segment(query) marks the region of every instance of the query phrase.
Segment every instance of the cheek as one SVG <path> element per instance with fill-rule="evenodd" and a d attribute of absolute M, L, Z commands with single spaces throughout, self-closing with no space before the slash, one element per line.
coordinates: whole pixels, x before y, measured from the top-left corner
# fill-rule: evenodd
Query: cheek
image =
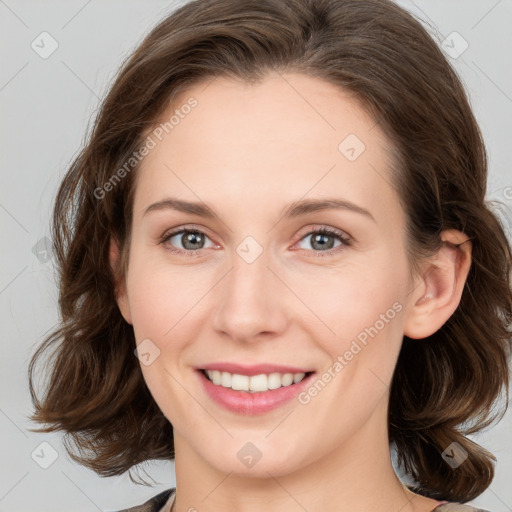
<path fill-rule="evenodd" d="M 403 316 L 407 274 L 406 269 L 396 258 L 396 266 L 391 259 L 383 258 L 378 265 L 353 266 L 346 273 L 339 272 L 324 282 L 323 293 L 311 295 L 311 309 L 315 308 L 322 320 L 335 334 L 321 335 L 310 330 L 310 336 L 328 357 L 322 373 L 318 377 L 319 382 L 311 386 L 301 398 L 301 403 L 310 405 L 314 415 L 321 415 L 323 411 L 329 411 L 333 425 L 332 430 L 338 432 L 341 427 L 347 433 L 359 427 L 373 412 L 389 389 L 403 336 Z M 352 411 L 349 419 L 345 411 Z"/>
<path fill-rule="evenodd" d="M 181 319 L 190 314 L 194 315 L 194 309 L 200 306 L 201 299 L 208 290 L 208 276 L 202 271 L 198 269 L 193 271 L 187 270 L 183 267 L 174 266 L 162 261 L 149 263 L 149 259 L 141 253 L 140 257 L 136 254 L 130 264 L 127 286 L 133 325 L 137 341 L 144 338 L 149 338 L 163 341 L 170 331 L 180 327 Z"/>
<path fill-rule="evenodd" d="M 188 403 L 186 393 L 178 383 L 182 381 L 179 365 L 182 357 L 187 355 L 187 350 L 195 336 L 194 329 L 198 329 L 197 315 L 201 308 L 201 299 L 206 290 L 200 279 L 191 279 L 192 272 L 187 272 L 182 268 L 173 268 L 168 264 L 153 261 L 142 251 L 133 251 L 127 278 L 127 285 L 134 332 L 137 345 L 151 353 L 151 361 L 149 365 L 141 358 L 141 368 L 144 379 L 153 397 L 166 416 L 179 422 L 177 418 L 186 417 L 186 407 L 181 405 Z"/>
<path fill-rule="evenodd" d="M 330 334 L 329 338 L 333 340 L 331 349 L 345 348 L 346 343 L 358 337 L 362 340 L 369 329 L 375 337 L 375 326 L 377 331 L 399 337 L 401 326 L 401 312 L 404 308 L 404 303 L 407 286 L 407 268 L 397 257 L 374 258 L 349 265 L 340 265 L 339 269 L 326 272 L 322 269 L 307 278 L 303 276 L 297 279 L 297 295 L 307 298 L 307 307 L 325 324 L 322 329 L 325 334 Z"/>
<path fill-rule="evenodd" d="M 323 283 L 323 294 L 312 295 L 311 309 L 316 308 L 321 318 L 334 332 L 322 337 L 317 336 L 317 342 L 328 356 L 330 361 L 324 370 L 336 376 L 333 380 L 334 384 L 331 389 L 333 403 L 344 403 L 347 408 L 355 410 L 364 402 L 370 411 L 390 384 L 403 338 L 403 314 L 405 303 L 408 278 L 407 267 L 398 256 L 373 259 L 373 265 L 365 263 L 353 266 L 345 272 L 339 272 Z"/>

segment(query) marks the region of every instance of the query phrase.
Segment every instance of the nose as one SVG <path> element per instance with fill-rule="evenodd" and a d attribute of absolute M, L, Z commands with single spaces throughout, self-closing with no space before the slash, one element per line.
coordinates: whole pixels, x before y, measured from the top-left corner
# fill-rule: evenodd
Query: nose
<path fill-rule="evenodd" d="M 263 252 L 255 261 L 249 263 L 237 254 L 233 254 L 231 270 L 219 284 L 218 292 L 215 298 L 216 304 L 213 316 L 213 326 L 216 331 L 237 341 L 250 342 L 260 340 L 263 335 L 267 337 L 277 336 L 285 331 L 290 318 L 288 306 L 290 298 L 286 294 L 286 289 L 281 280 L 276 276 L 278 272 L 267 256 L 267 252 Z"/>

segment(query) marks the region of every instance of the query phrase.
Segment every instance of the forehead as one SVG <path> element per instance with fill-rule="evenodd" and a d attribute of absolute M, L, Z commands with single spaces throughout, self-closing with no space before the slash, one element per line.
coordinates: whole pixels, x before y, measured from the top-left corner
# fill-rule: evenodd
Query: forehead
<path fill-rule="evenodd" d="M 180 94 L 160 117 L 149 135 L 155 145 L 141 163 L 135 199 L 135 213 L 139 212 L 151 201 L 161 199 L 166 193 L 226 206 L 225 200 L 227 196 L 244 207 L 278 207 L 280 201 L 288 203 L 307 195 L 332 195 L 338 193 L 367 206 L 395 193 L 390 186 L 389 169 L 391 164 L 390 143 L 372 118 L 349 93 L 323 80 L 299 74 L 271 74 L 259 83 L 252 84 L 224 77 L 198 83 Z"/>

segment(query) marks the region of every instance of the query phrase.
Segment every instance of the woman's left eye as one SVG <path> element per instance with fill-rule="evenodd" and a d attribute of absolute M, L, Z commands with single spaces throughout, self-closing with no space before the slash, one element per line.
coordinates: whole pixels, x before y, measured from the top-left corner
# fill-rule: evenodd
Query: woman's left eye
<path fill-rule="evenodd" d="M 336 252 L 340 246 L 350 246 L 350 240 L 347 235 L 343 234 L 343 233 L 333 229 L 324 227 L 310 232 L 303 237 L 300 242 L 306 241 L 306 244 L 315 249 L 317 249 L 314 252 L 331 254 L 332 252 Z M 307 247 L 299 247 L 302 249 L 310 249 Z M 323 256 L 323 254 L 318 254 L 318 256 Z"/>
<path fill-rule="evenodd" d="M 215 245 L 203 231 L 192 229 L 182 229 L 165 235 L 161 241 L 162 244 L 168 244 L 169 250 L 189 256 L 195 255 L 202 249 L 214 247 Z M 331 228 L 323 227 L 309 232 L 299 240 L 299 244 L 306 242 L 310 247 L 306 247 L 300 246 L 299 248 L 308 250 L 313 247 L 313 252 L 330 254 L 336 251 L 341 246 L 350 246 L 350 240 L 347 235 L 337 230 Z M 177 244 L 181 244 L 181 247 L 176 247 Z M 323 254 L 318 254 L 318 256 L 323 256 Z"/>

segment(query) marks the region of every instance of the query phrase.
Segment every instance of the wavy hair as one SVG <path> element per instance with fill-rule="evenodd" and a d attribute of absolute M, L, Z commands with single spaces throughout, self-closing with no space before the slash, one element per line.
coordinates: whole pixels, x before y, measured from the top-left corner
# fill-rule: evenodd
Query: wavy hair
<path fill-rule="evenodd" d="M 34 409 L 31 419 L 47 425 L 33 431 L 65 431 L 65 445 L 73 459 L 104 476 L 119 475 L 145 460 L 174 458 L 173 429 L 148 391 L 136 356 L 133 328 L 122 317 L 115 299 L 115 282 L 126 273 L 137 165 L 105 193 L 104 186 L 142 146 L 144 137 L 173 98 L 192 84 L 221 75 L 258 83 L 270 71 L 293 71 L 324 79 L 353 94 L 385 131 L 397 156 L 393 182 L 407 217 L 408 253 L 412 263 L 440 248 L 440 232 L 445 229 L 462 230 L 472 242 L 472 263 L 459 306 L 443 327 L 423 341 L 404 338 L 392 382 L 388 418 L 389 441 L 396 446 L 400 465 L 416 480 L 417 492 L 434 498 L 465 502 L 487 489 L 494 475 L 494 456 L 465 437 L 490 425 L 507 407 L 496 408 L 504 393 L 508 396 L 512 308 L 510 273 L 511 249 L 495 207 L 485 200 L 487 169 L 485 146 L 461 81 L 432 37 L 413 16 L 389 0 L 195 0 L 180 7 L 160 22 L 123 64 L 101 106 L 86 142 L 66 173 L 56 196 L 51 228 L 58 271 L 60 324 L 46 337 L 30 361 L 29 380 Z M 455 441 L 469 453 L 468 459 L 455 471 L 443 461 L 440 453 Z M 36 367 L 43 354 L 48 372 L 42 399 L 37 396 L 34 383 Z M 123 252 L 117 278 L 109 263 L 109 238 L 115 237 Z"/>

